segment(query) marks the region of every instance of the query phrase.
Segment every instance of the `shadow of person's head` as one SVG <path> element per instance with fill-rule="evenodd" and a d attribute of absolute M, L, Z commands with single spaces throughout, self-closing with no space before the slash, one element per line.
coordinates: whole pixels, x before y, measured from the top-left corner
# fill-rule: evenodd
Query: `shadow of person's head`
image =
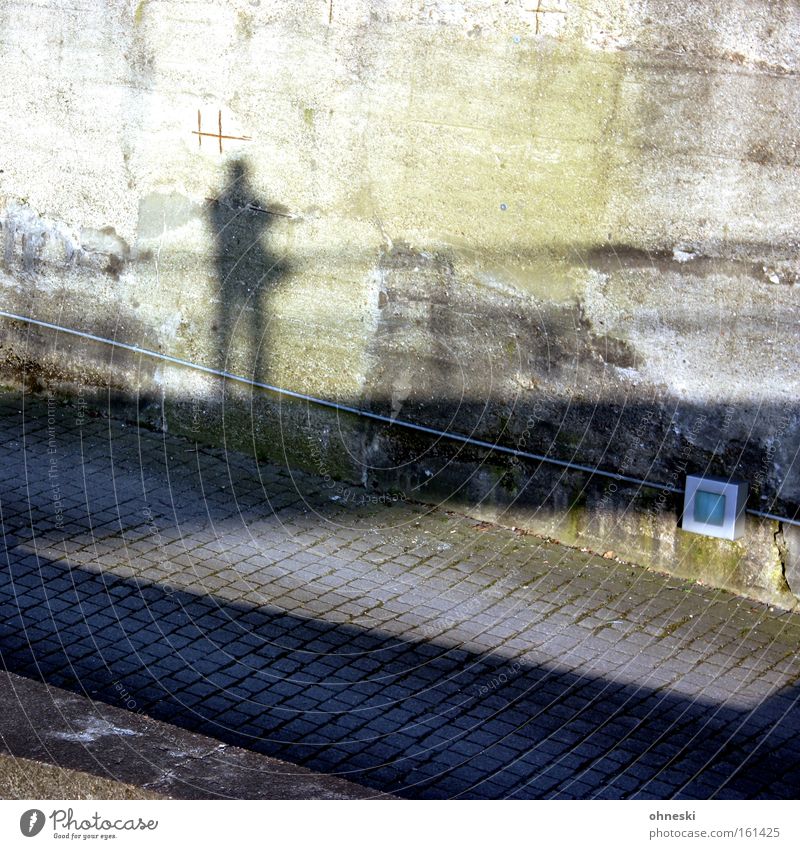
<path fill-rule="evenodd" d="M 222 191 L 218 197 L 219 201 L 226 202 L 232 206 L 245 207 L 255 203 L 255 197 L 248 162 L 243 158 L 237 157 L 227 164 Z"/>

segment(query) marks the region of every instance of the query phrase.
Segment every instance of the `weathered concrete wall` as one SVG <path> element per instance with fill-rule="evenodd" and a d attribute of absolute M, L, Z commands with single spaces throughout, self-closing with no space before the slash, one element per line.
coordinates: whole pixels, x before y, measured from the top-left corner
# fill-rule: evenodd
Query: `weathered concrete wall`
<path fill-rule="evenodd" d="M 800 502 L 797 358 L 800 351 L 798 85 L 800 10 L 795 0 L 516 2 L 420 0 L 219 0 L 199 2 L 89 0 L 81 6 L 0 0 L 0 31 L 4 108 L 0 116 L 0 205 L 4 244 L 0 308 L 139 345 L 298 391 L 617 472 L 681 486 L 684 471 L 705 471 L 751 480 L 751 506 L 792 516 Z M 461 508 L 788 605 L 795 601 L 783 575 L 792 554 L 777 523 L 751 519 L 743 542 L 712 542 L 677 530 L 677 506 L 653 492 L 523 464 L 233 387 L 192 372 L 4 320 L 2 356 L 8 379 L 33 368 L 41 381 L 136 401 L 139 415 L 171 428 L 420 497 L 445 498 Z"/>

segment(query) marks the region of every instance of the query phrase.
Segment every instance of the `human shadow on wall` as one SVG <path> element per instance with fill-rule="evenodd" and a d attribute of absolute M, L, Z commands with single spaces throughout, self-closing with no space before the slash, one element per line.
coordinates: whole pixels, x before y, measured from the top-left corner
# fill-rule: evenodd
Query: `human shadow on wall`
<path fill-rule="evenodd" d="M 216 243 L 215 250 L 218 281 L 218 304 L 216 321 L 212 328 L 217 335 L 217 368 L 259 380 L 264 378 L 270 346 L 270 320 L 269 295 L 274 292 L 287 267 L 283 259 L 270 252 L 268 247 L 276 217 L 283 214 L 265 199 L 259 198 L 255 192 L 247 163 L 238 157 L 228 165 L 222 192 L 210 202 L 209 218 Z"/>

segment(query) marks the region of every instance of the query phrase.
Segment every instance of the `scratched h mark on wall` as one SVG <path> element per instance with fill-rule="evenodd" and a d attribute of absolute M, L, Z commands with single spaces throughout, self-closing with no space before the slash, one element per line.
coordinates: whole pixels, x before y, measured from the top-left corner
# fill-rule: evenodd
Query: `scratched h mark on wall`
<path fill-rule="evenodd" d="M 225 135 L 222 131 L 222 113 L 220 109 L 218 112 L 218 132 L 211 132 L 203 131 L 202 126 L 202 118 L 201 109 L 197 110 L 197 129 L 191 132 L 198 136 L 198 144 L 201 149 L 203 137 L 207 137 L 217 139 L 219 144 L 219 153 L 223 153 L 223 139 L 233 140 L 248 141 L 252 140 L 252 137 L 246 136 Z"/>
<path fill-rule="evenodd" d="M 536 0 L 536 6 L 530 5 L 525 7 L 526 12 L 533 14 L 535 19 L 535 35 L 542 35 L 542 15 L 560 15 L 566 18 L 566 10 L 562 8 L 554 8 L 544 7 L 542 0 Z"/>

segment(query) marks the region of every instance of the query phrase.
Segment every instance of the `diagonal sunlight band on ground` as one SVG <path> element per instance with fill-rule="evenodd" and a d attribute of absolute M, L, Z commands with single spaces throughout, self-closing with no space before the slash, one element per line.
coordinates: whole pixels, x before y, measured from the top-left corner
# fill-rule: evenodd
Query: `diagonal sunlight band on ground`
<path fill-rule="evenodd" d="M 77 414 L 75 408 L 7 393 L 0 404 L 0 437 L 4 458 L 0 488 L 4 545 L 0 597 L 0 652 L 6 668 L 296 763 L 406 797 L 795 798 L 800 786 L 797 689 L 799 625 L 796 618 L 738 598 L 420 505 L 377 502 L 371 492 L 331 487 L 322 480 L 114 421 Z"/>

